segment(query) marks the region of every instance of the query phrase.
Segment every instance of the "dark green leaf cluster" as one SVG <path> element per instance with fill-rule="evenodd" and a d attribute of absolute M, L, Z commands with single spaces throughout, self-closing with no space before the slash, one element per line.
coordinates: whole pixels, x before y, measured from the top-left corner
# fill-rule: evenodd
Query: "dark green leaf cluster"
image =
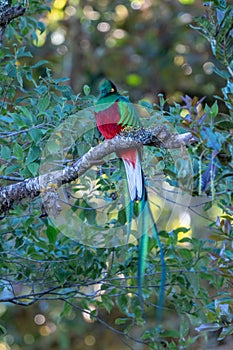
<path fill-rule="evenodd" d="M 232 62 L 233 58 L 233 26 L 232 22 L 233 8 L 232 6 L 219 6 L 221 5 L 214 6 L 209 4 L 210 9 L 207 17 L 196 18 L 196 21 L 199 27 L 194 27 L 203 34 L 211 44 L 212 50 L 218 61 L 226 66 L 230 66 Z"/>
<path fill-rule="evenodd" d="M 212 2 L 208 3 L 208 9 L 207 16 L 197 18 L 196 21 L 199 27 L 193 27 L 206 37 L 205 38 L 210 42 L 213 55 L 215 56 L 218 62 L 224 66 L 224 70 L 215 66 L 215 72 L 222 77 L 227 81 L 226 87 L 222 89 L 224 96 L 224 101 L 227 106 L 232 112 L 233 98 L 233 85 L 232 81 L 233 77 L 233 23 L 232 19 L 233 13 L 233 6 L 224 1 L 220 2 L 217 2 L 217 4 L 213 4 Z"/>

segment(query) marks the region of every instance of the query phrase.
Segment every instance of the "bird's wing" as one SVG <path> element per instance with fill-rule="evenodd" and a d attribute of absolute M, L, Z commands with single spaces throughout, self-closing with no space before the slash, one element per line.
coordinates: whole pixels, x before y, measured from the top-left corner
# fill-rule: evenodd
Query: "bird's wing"
<path fill-rule="evenodd" d="M 141 126 L 141 125 L 138 113 L 134 104 L 132 103 L 126 98 L 122 96 L 121 96 L 118 101 L 118 103 L 120 114 L 120 119 L 118 123 L 124 127 L 125 126 L 130 126 L 137 127 Z"/>

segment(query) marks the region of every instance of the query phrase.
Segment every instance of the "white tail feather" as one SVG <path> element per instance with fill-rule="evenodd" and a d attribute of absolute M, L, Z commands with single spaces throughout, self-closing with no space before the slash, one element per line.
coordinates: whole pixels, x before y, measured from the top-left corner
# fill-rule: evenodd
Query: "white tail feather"
<path fill-rule="evenodd" d="M 125 168 L 129 192 L 131 200 L 132 201 L 139 199 L 139 201 L 142 197 L 143 193 L 143 186 L 141 164 L 138 152 L 137 151 L 137 155 L 135 167 L 128 161 L 124 159 L 123 160 Z"/>

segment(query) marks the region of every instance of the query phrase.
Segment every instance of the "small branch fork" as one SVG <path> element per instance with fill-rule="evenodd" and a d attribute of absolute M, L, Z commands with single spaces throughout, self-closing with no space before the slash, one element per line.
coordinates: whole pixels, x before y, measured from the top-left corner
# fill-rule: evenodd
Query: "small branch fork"
<path fill-rule="evenodd" d="M 30 178 L 23 181 L 6 186 L 0 188 L 0 214 L 8 212 L 12 207 L 14 203 L 20 202 L 23 198 L 33 199 L 41 194 L 43 197 L 43 202 L 48 210 L 50 208 L 52 203 L 53 212 L 51 214 L 54 216 L 59 215 L 60 207 L 56 198 L 58 196 L 57 189 L 64 184 L 69 183 L 83 175 L 87 170 L 98 163 L 103 163 L 103 158 L 109 154 L 124 149 L 135 147 L 139 147 L 142 145 L 152 146 L 164 148 L 178 148 L 184 145 L 189 145 L 196 141 L 191 133 L 177 134 L 173 134 L 164 126 L 159 125 L 147 130 L 143 129 L 128 132 L 122 135 L 118 135 L 114 138 L 103 142 L 90 150 L 83 156 L 76 161 L 71 165 L 64 167 L 64 169 L 41 175 L 35 178 Z"/>
<path fill-rule="evenodd" d="M 26 8 L 20 5 L 17 5 L 11 6 L 11 0 L 0 0 L 0 48 L 2 48 L 3 44 L 4 35 L 7 25 L 14 19 L 25 14 Z"/>

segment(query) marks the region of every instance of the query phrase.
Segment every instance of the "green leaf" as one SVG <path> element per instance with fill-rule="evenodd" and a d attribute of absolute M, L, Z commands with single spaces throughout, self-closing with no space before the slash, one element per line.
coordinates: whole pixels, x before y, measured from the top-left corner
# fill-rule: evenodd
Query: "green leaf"
<path fill-rule="evenodd" d="M 19 171 L 19 166 L 18 164 L 14 164 L 10 166 L 8 166 L 5 170 L 5 175 L 8 175 Z"/>
<path fill-rule="evenodd" d="M 67 278 L 67 271 L 62 268 L 59 268 L 61 269 L 55 271 L 55 275 L 59 282 L 63 283 L 62 284 L 66 282 Z"/>
<path fill-rule="evenodd" d="M 18 81 L 20 86 L 23 87 L 23 80 L 21 72 L 18 68 L 17 70 L 17 75 L 16 73 L 17 79 Z"/>
<path fill-rule="evenodd" d="M 215 66 L 213 67 L 213 71 L 224 79 L 226 80 L 230 78 L 230 73 L 226 70 L 221 70 Z"/>
<path fill-rule="evenodd" d="M 115 324 L 118 325 L 124 324 L 128 321 L 130 320 L 127 318 L 118 318 L 115 320 Z"/>
<path fill-rule="evenodd" d="M 185 233 L 189 232 L 190 228 L 183 227 L 179 227 L 173 230 L 175 234 L 181 233 Z"/>
<path fill-rule="evenodd" d="M 27 119 L 29 123 L 28 124 L 28 125 L 32 125 L 35 120 L 35 116 L 33 115 L 32 111 L 30 111 L 27 107 L 23 106 L 17 106 L 17 110 L 19 110 Z"/>
<path fill-rule="evenodd" d="M 181 317 L 180 326 L 180 335 L 181 339 L 184 339 L 187 335 L 189 331 L 189 323 L 186 317 L 184 316 Z"/>
<path fill-rule="evenodd" d="M 5 70 L 7 74 L 7 76 L 11 78 L 15 78 L 17 70 L 16 72 L 16 68 L 13 62 L 11 62 L 5 66 Z"/>
<path fill-rule="evenodd" d="M 16 57 L 17 59 L 23 57 L 33 57 L 30 51 L 26 51 L 25 52 L 26 48 L 25 46 L 21 47 L 20 47 L 18 51 L 16 53 Z"/>
<path fill-rule="evenodd" d="M 56 242 L 57 236 L 59 232 L 54 226 L 49 225 L 46 230 L 46 234 L 48 238 L 50 243 L 54 244 Z"/>
<path fill-rule="evenodd" d="M 8 123 L 12 123 L 13 121 L 13 120 L 10 116 L 4 115 L 0 115 L 0 121 Z"/>
<path fill-rule="evenodd" d="M 39 32 L 42 33 L 46 30 L 46 26 L 44 22 L 40 21 L 38 21 L 37 24 L 37 29 L 41 31 Z"/>
<path fill-rule="evenodd" d="M 188 317 L 192 325 L 192 326 L 196 327 L 200 324 L 200 320 L 199 316 L 192 314 L 187 314 Z"/>
<path fill-rule="evenodd" d="M 163 337 L 167 337 L 171 338 L 169 337 L 175 338 L 179 338 L 180 334 L 179 335 L 179 331 L 175 330 L 168 330 L 162 333 Z"/>
<path fill-rule="evenodd" d="M 39 164 L 37 163 L 29 163 L 27 167 L 29 171 L 30 171 L 33 176 L 36 176 L 38 174 Z"/>
<path fill-rule="evenodd" d="M 46 111 L 50 103 L 50 97 L 47 95 L 45 96 L 41 99 L 40 99 L 38 104 L 37 107 L 40 113 Z"/>
<path fill-rule="evenodd" d="M 125 314 L 130 317 L 134 317 L 134 314 L 130 312 L 128 308 L 129 308 L 129 298 L 125 295 L 119 295 L 116 300 L 117 306 L 119 307 L 120 311 L 124 313 Z"/>
<path fill-rule="evenodd" d="M 5 159 L 9 159 L 11 156 L 11 152 L 10 148 L 6 146 L 2 146 L 1 149 L 1 158 Z"/>
<path fill-rule="evenodd" d="M 26 163 L 24 164 L 29 164 L 33 162 L 39 158 L 41 152 L 39 147 L 35 146 L 34 146 L 29 149 L 28 157 L 27 155 L 26 159 Z"/>
<path fill-rule="evenodd" d="M 68 318 L 70 317 L 72 313 L 73 307 L 71 304 L 72 303 L 69 303 L 65 302 L 64 305 L 63 310 L 60 315 L 61 318 L 66 317 L 64 318 Z"/>
<path fill-rule="evenodd" d="M 109 314 L 112 309 L 114 305 L 114 303 L 111 297 L 105 294 L 104 293 L 101 297 L 102 302 L 104 307 L 107 311 Z"/>
<path fill-rule="evenodd" d="M 39 61 L 35 64 L 30 67 L 33 69 L 34 69 L 46 64 L 47 66 L 49 63 L 49 61 L 45 60 L 41 60 Z"/>
<path fill-rule="evenodd" d="M 41 139 L 43 135 L 43 131 L 41 129 L 37 128 L 34 128 L 30 130 L 29 133 L 29 134 L 33 141 L 37 144 Z"/>
<path fill-rule="evenodd" d="M 6 328 L 1 325 L 0 326 L 0 338 L 3 337 L 7 335 L 7 331 Z"/>
<path fill-rule="evenodd" d="M 63 78 L 54 79 L 54 83 L 57 84 L 62 82 L 66 82 L 70 80 L 70 79 L 66 77 L 61 77 Z"/>
<path fill-rule="evenodd" d="M 16 158 L 17 159 L 19 160 L 23 160 L 24 156 L 23 148 L 17 143 L 16 142 L 13 148 L 13 153 Z"/>
<path fill-rule="evenodd" d="M 90 314 L 90 319 L 94 321 L 95 321 L 96 317 L 98 313 L 97 309 L 93 309 L 90 313 L 89 316 Z"/>
<path fill-rule="evenodd" d="M 126 222 L 126 214 L 125 209 L 121 209 L 123 210 L 119 210 L 118 215 L 117 221 L 122 225 L 124 225 Z"/>
<path fill-rule="evenodd" d="M 210 110 L 212 116 L 215 117 L 218 115 L 218 103 L 219 102 L 215 101 Z"/>

